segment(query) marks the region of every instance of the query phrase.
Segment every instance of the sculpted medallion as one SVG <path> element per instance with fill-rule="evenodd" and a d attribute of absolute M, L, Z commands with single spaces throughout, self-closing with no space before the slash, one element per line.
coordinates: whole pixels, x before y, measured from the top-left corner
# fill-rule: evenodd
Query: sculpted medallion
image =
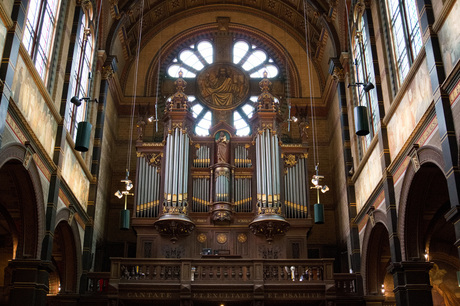
<path fill-rule="evenodd" d="M 233 65 L 225 64 L 215 64 L 203 70 L 197 77 L 198 90 L 198 94 L 202 101 L 206 103 L 211 109 L 231 109 L 236 107 L 243 102 L 247 98 L 249 89 L 249 77 L 241 70 Z"/>
<path fill-rule="evenodd" d="M 222 233 L 221 233 L 217 235 L 217 242 L 221 244 L 223 244 L 227 242 L 227 238 L 228 239 L 226 234 Z"/>

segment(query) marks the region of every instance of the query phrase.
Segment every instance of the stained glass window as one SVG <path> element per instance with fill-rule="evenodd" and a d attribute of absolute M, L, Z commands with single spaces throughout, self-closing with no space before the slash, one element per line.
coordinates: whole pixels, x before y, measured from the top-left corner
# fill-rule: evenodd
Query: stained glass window
<path fill-rule="evenodd" d="M 231 46 L 231 62 L 227 63 L 223 63 L 223 66 L 230 65 L 237 68 L 250 79 L 262 79 L 266 71 L 269 78 L 275 78 L 279 76 L 279 69 L 272 58 L 266 52 L 256 45 L 243 40 L 237 40 Z M 178 77 L 179 71 L 183 71 L 183 78 L 194 79 L 203 71 L 209 72 L 209 69 L 214 62 L 216 49 L 213 41 L 207 40 L 201 40 L 180 50 L 167 67 L 166 70 L 168 76 L 174 79 Z M 205 136 L 209 135 L 209 129 L 212 123 L 214 112 L 219 112 L 219 109 L 212 109 L 198 97 L 189 95 L 189 100 L 192 104 L 191 110 L 193 115 L 196 119 L 195 132 L 196 135 Z M 236 128 L 238 136 L 248 136 L 251 132 L 249 121 L 253 114 L 254 110 L 253 103 L 257 100 L 257 96 L 251 96 L 238 105 L 233 108 L 233 114 L 230 122 Z M 238 80 L 243 75 L 235 76 L 234 73 L 232 81 L 233 85 L 227 86 L 237 86 L 241 85 Z M 227 96 L 218 101 L 226 102 L 235 99 Z M 199 78 L 194 82 L 199 82 Z"/>

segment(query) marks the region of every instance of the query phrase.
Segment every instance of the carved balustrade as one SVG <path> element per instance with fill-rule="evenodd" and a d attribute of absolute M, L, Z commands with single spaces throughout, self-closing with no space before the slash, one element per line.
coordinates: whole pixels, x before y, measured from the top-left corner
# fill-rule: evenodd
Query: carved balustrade
<path fill-rule="evenodd" d="M 265 283 L 319 282 L 334 283 L 334 275 L 332 271 L 333 259 L 285 260 L 272 260 L 214 259 L 141 259 L 112 258 L 112 264 L 111 279 L 123 282 L 133 282 L 137 281 L 179 283 L 183 282 L 202 283 L 211 283 L 217 280 L 227 282 L 250 283 L 263 281 Z M 344 288 L 351 287 L 350 280 L 341 279 L 340 285 Z"/>

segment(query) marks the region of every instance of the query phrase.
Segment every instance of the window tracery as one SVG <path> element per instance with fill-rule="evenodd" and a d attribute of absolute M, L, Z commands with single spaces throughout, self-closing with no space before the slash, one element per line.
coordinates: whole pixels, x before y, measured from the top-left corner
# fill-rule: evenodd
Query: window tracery
<path fill-rule="evenodd" d="M 57 20 L 61 1 L 57 0 L 31 0 L 29 3 L 24 33 L 22 41 L 32 60 L 41 78 L 46 81 L 49 73 L 50 57 L 53 46 L 54 38 L 56 30 Z"/>
<path fill-rule="evenodd" d="M 278 78 L 280 70 L 274 61 L 265 50 L 242 39 L 237 39 L 231 45 L 231 50 L 226 50 L 233 54 L 228 62 L 215 62 L 216 52 L 221 52 L 215 41 L 201 40 L 178 51 L 177 55 L 166 68 L 167 75 L 175 79 L 181 70 L 184 78 L 195 79 L 196 84 L 194 93 L 188 97 L 192 105 L 192 113 L 196 119 L 195 134 L 202 136 L 209 136 L 209 129 L 213 122 L 214 112 L 232 111 L 231 116 L 227 117 L 235 128 L 237 136 L 246 136 L 251 133 L 249 121 L 254 111 L 253 103 L 257 101 L 257 93 L 249 94 L 251 80 L 263 78 L 266 71 L 269 78 Z"/>

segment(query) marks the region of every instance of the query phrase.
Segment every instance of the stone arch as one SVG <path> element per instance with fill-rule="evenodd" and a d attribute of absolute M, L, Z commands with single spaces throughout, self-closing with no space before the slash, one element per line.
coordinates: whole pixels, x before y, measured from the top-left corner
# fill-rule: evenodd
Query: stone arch
<path fill-rule="evenodd" d="M 38 259 L 41 251 L 41 242 L 44 236 L 45 216 L 44 196 L 42 186 L 38 169 L 33 158 L 31 149 L 19 143 L 12 143 L 5 146 L 0 152 L 0 176 L 1 184 L 5 190 L 0 195 L 0 204 L 4 210 L 14 216 L 18 216 L 14 218 L 17 228 L 17 243 L 16 252 L 12 258 L 33 258 Z"/>
<path fill-rule="evenodd" d="M 289 80 L 290 85 L 288 94 L 293 97 L 298 97 L 302 96 L 302 86 L 300 73 L 293 57 L 283 44 L 272 37 L 263 31 L 255 28 L 236 23 L 231 25 L 236 39 L 244 39 L 252 43 L 265 50 L 280 68 L 280 75 Z M 160 73 L 162 76 L 166 75 L 166 67 L 179 51 L 193 43 L 202 39 L 212 39 L 212 33 L 216 31 L 217 24 L 211 24 L 194 27 L 169 39 L 162 44 L 161 53 Z M 159 53 L 158 51 L 150 62 L 145 81 L 145 90 L 144 95 L 151 96 L 155 95 L 158 75 Z M 133 63 L 128 64 L 123 72 L 121 83 L 126 86 L 127 78 L 130 70 Z M 314 68 L 319 80 L 321 80 L 321 73 L 315 65 Z"/>
<path fill-rule="evenodd" d="M 82 270 L 81 255 L 81 242 L 77 224 L 70 210 L 66 207 L 61 209 L 60 209 L 56 216 L 56 224 L 53 242 L 53 252 L 52 261 L 56 268 L 57 269 L 50 274 L 50 293 L 55 293 L 59 292 L 68 293 L 77 293 L 79 286 L 79 281 Z"/>
<path fill-rule="evenodd" d="M 407 167 L 402 185 L 398 211 L 398 234 L 401 244 L 402 260 L 408 260 L 415 257 L 422 258 L 423 254 L 419 253 L 420 241 L 414 242 L 415 239 L 406 239 L 408 228 L 407 220 L 409 215 L 410 203 L 410 195 L 413 195 L 416 190 L 414 190 L 417 181 L 414 181 L 416 174 L 420 180 L 424 172 L 418 172 L 411 161 Z M 441 151 L 437 148 L 430 146 L 425 146 L 417 149 L 417 154 L 421 171 L 427 171 L 431 170 L 435 172 L 435 168 L 442 172 L 444 181 L 445 180 L 444 167 L 444 162 Z M 408 255 L 408 249 L 412 249 L 411 250 Z M 418 245 L 412 245 L 416 242 Z M 411 242 L 412 246 L 408 246 Z"/>
<path fill-rule="evenodd" d="M 382 210 L 373 211 L 373 222 L 371 217 L 367 222 L 363 239 L 362 247 L 361 268 L 362 266 L 363 285 L 364 293 L 369 295 L 380 294 L 381 284 L 389 281 L 387 275 L 386 266 L 391 259 L 390 252 L 388 228 L 386 215 Z M 384 268 L 382 266 L 382 259 L 386 260 Z"/>

